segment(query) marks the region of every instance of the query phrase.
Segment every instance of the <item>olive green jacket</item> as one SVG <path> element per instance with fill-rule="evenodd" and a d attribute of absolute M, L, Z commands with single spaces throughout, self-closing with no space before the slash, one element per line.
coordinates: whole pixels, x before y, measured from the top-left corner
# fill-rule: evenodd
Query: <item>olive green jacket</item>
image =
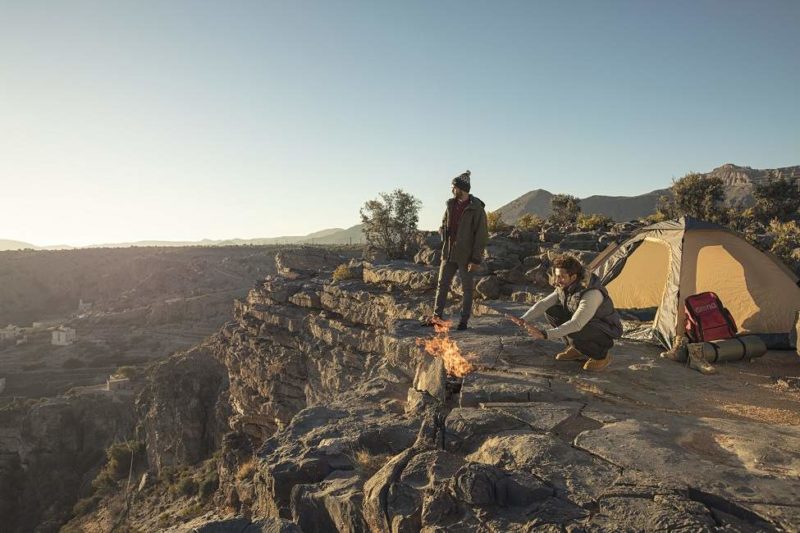
<path fill-rule="evenodd" d="M 449 235 L 450 214 L 456 200 L 452 198 L 447 201 L 447 206 L 444 214 L 440 231 L 443 240 L 442 261 L 451 261 L 463 266 L 469 262 L 477 264 L 481 263 L 488 238 L 487 218 L 484 208 L 485 204 L 479 198 L 469 195 L 469 204 L 464 210 L 458 225 L 457 236 Z"/>

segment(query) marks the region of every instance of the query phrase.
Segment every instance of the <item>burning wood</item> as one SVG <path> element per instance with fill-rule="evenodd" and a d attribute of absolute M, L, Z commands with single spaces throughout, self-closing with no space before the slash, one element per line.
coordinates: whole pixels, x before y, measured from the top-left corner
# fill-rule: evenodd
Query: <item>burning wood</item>
<path fill-rule="evenodd" d="M 475 370 L 475 366 L 464 358 L 459 348 L 454 340 L 449 337 L 449 333 L 451 322 L 442 320 L 435 320 L 434 325 L 435 336 L 433 338 L 417 340 L 417 345 L 423 348 L 429 355 L 442 358 L 444 362 L 446 372 L 449 376 L 462 377 Z"/>

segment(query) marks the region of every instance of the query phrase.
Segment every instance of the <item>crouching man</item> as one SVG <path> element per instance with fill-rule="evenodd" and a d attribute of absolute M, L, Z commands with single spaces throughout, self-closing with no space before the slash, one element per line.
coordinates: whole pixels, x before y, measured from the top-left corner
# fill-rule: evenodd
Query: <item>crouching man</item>
<path fill-rule="evenodd" d="M 610 362 L 609 350 L 613 345 L 614 340 L 622 335 L 622 327 L 620 318 L 607 291 L 594 274 L 587 274 L 579 260 L 570 255 L 562 255 L 555 258 L 553 262 L 554 270 L 552 280 L 555 290 L 549 295 L 538 302 L 522 315 L 521 322 L 530 335 L 537 339 L 564 339 L 567 345 L 566 349 L 556 355 L 555 359 L 561 361 L 583 360 L 588 358 L 582 368 L 588 371 L 603 370 Z M 541 330 L 529 324 L 534 320 L 544 315 L 552 327 Z"/>

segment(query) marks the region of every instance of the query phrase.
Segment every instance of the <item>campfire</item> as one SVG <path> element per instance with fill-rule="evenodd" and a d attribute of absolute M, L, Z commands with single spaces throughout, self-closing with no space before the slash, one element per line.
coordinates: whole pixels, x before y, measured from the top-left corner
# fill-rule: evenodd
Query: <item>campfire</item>
<path fill-rule="evenodd" d="M 451 321 L 436 321 L 434 325 L 435 336 L 427 339 L 417 339 L 417 345 L 421 347 L 430 355 L 434 357 L 439 357 L 443 359 L 447 375 L 460 378 L 475 370 L 475 366 L 464 358 L 458 346 L 454 340 L 450 338 L 449 333 Z"/>

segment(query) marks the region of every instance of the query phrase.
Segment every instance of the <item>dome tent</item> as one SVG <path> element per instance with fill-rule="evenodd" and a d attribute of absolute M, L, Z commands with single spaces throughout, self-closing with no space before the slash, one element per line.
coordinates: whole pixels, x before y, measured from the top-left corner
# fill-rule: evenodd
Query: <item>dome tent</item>
<path fill-rule="evenodd" d="M 651 331 L 656 341 L 669 348 L 676 334 L 684 330 L 684 297 L 706 291 L 714 291 L 731 313 L 742 334 L 787 335 L 793 326 L 795 314 L 800 307 L 800 288 L 797 277 L 775 257 L 757 249 L 737 233 L 719 225 L 687 217 L 646 226 L 624 242 L 609 246 L 588 267 L 606 287 L 618 309 L 657 308 Z"/>

